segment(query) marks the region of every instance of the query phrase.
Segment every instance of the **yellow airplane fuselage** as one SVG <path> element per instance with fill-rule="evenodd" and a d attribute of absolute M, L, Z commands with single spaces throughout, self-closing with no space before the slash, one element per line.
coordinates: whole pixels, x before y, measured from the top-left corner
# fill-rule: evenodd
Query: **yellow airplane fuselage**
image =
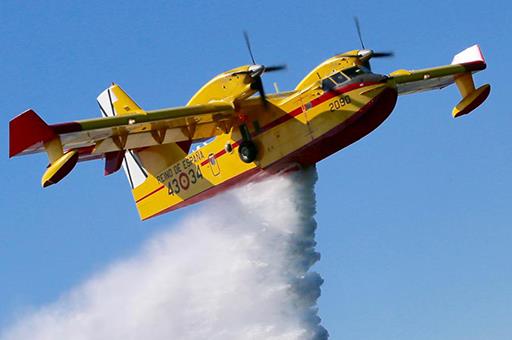
<path fill-rule="evenodd" d="M 385 120 L 394 108 L 397 97 L 396 89 L 388 83 L 368 81 L 351 83 L 325 92 L 319 87 L 311 87 L 305 90 L 271 97 L 268 109 L 262 110 L 259 98 L 247 99 L 236 109 L 243 115 L 253 141 L 258 149 L 258 157 L 253 163 L 244 163 L 238 155 L 237 148 L 242 140 L 242 135 L 236 127 L 232 127 L 228 133 L 218 135 L 214 140 L 192 152 L 154 177 L 150 176 L 144 183 L 133 190 L 134 198 L 141 218 L 146 219 L 205 199 L 231 186 L 259 175 L 265 175 L 311 165 L 358 140 L 369 133 Z"/>

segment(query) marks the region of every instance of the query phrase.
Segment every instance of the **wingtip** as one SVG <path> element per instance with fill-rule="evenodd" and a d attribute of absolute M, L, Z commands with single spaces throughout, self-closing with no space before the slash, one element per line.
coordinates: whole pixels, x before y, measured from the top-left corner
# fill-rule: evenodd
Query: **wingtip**
<path fill-rule="evenodd" d="M 21 153 L 35 144 L 42 143 L 55 139 L 56 135 L 52 128 L 46 124 L 43 119 L 40 118 L 34 110 L 29 109 L 12 119 L 9 123 L 9 157 L 11 158 Z"/>
<path fill-rule="evenodd" d="M 454 56 L 452 60 L 452 64 L 470 65 L 477 66 L 481 69 L 485 68 L 486 62 L 482 52 L 479 45 L 476 44 L 469 47 L 458 53 Z"/>

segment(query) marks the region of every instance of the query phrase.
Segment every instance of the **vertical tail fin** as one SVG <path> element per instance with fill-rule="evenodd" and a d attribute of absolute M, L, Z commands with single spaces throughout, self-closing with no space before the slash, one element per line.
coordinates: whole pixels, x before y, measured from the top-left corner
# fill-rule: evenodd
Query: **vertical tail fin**
<path fill-rule="evenodd" d="M 145 114 L 145 111 L 140 108 L 117 84 L 113 84 L 101 93 L 97 98 L 97 100 L 103 115 L 106 117 L 111 116 L 115 116 L 129 114 Z"/>
<path fill-rule="evenodd" d="M 187 155 L 191 144 L 187 142 L 181 142 L 179 143 L 171 143 L 158 145 L 140 149 L 122 150 L 113 152 L 106 155 L 105 175 L 118 171 L 122 164 L 129 182 L 133 189 L 144 183 L 149 176 L 155 176 Z M 146 112 L 139 106 L 116 84 L 113 84 L 100 94 L 97 99 L 101 111 L 103 116 L 107 117 L 130 114 L 146 114 Z"/>
<path fill-rule="evenodd" d="M 101 93 L 97 98 L 100 109 L 104 117 L 110 117 L 127 114 L 146 114 L 117 84 L 113 84 Z M 132 190 L 144 182 L 148 176 L 147 172 L 142 165 L 136 154 L 131 150 L 127 150 L 126 152 L 122 151 L 113 152 L 106 155 L 105 174 L 107 175 L 117 171 L 122 164 Z"/>

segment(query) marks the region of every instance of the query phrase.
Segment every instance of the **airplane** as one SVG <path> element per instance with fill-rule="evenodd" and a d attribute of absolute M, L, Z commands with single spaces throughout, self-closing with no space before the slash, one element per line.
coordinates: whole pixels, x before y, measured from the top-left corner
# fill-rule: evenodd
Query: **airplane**
<path fill-rule="evenodd" d="M 378 52 L 365 48 L 356 22 L 362 48 L 335 55 L 317 66 L 299 82 L 293 90 L 266 95 L 262 81 L 263 74 L 284 69 L 285 65 L 267 66 L 255 63 L 248 36 L 244 35 L 252 63 L 223 72 L 206 83 L 189 101 L 186 106 L 151 110 L 143 110 L 116 84 L 112 84 L 98 96 L 97 100 L 103 117 L 49 125 L 30 108 L 9 122 L 10 143 L 9 157 L 47 152 L 49 163 L 41 181 L 43 187 L 57 183 L 73 169 L 77 162 L 105 158 L 105 176 L 124 168 L 140 218 L 144 220 L 201 201 L 240 183 L 251 181 L 270 175 L 300 169 L 314 164 L 359 140 L 377 128 L 393 112 L 398 96 L 443 88 L 455 82 L 462 97 L 452 110 L 453 118 L 466 115 L 482 104 L 490 94 L 490 84 L 475 89 L 473 74 L 486 68 L 486 63 L 478 45 L 472 46 L 455 55 L 450 65 L 416 70 L 401 69 L 384 75 L 371 72 L 371 58 L 391 57 L 392 52 Z M 192 150 L 192 143 L 201 145 Z"/>

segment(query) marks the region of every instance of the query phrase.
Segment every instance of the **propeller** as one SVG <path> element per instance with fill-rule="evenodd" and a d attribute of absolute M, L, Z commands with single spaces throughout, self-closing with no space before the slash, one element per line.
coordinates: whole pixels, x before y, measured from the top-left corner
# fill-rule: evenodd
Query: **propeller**
<path fill-rule="evenodd" d="M 395 54 L 391 51 L 376 52 L 370 49 L 366 49 L 363 42 L 361 30 L 359 21 L 357 17 L 354 17 L 354 20 L 358 37 L 361 44 L 362 49 L 356 54 L 341 54 L 337 56 L 346 57 L 350 57 L 363 58 L 367 60 L 371 58 L 378 58 L 393 57 Z"/>
<path fill-rule="evenodd" d="M 252 50 L 248 34 L 246 31 L 243 32 L 244 36 L 245 42 L 251 58 L 252 64 L 246 71 L 241 71 L 233 73 L 234 75 L 239 74 L 248 74 L 254 79 L 250 87 L 258 92 L 262 101 L 263 106 L 267 109 L 268 104 L 261 76 L 265 73 L 279 71 L 283 70 L 287 68 L 285 64 L 277 65 L 267 66 L 256 63 Z"/>

